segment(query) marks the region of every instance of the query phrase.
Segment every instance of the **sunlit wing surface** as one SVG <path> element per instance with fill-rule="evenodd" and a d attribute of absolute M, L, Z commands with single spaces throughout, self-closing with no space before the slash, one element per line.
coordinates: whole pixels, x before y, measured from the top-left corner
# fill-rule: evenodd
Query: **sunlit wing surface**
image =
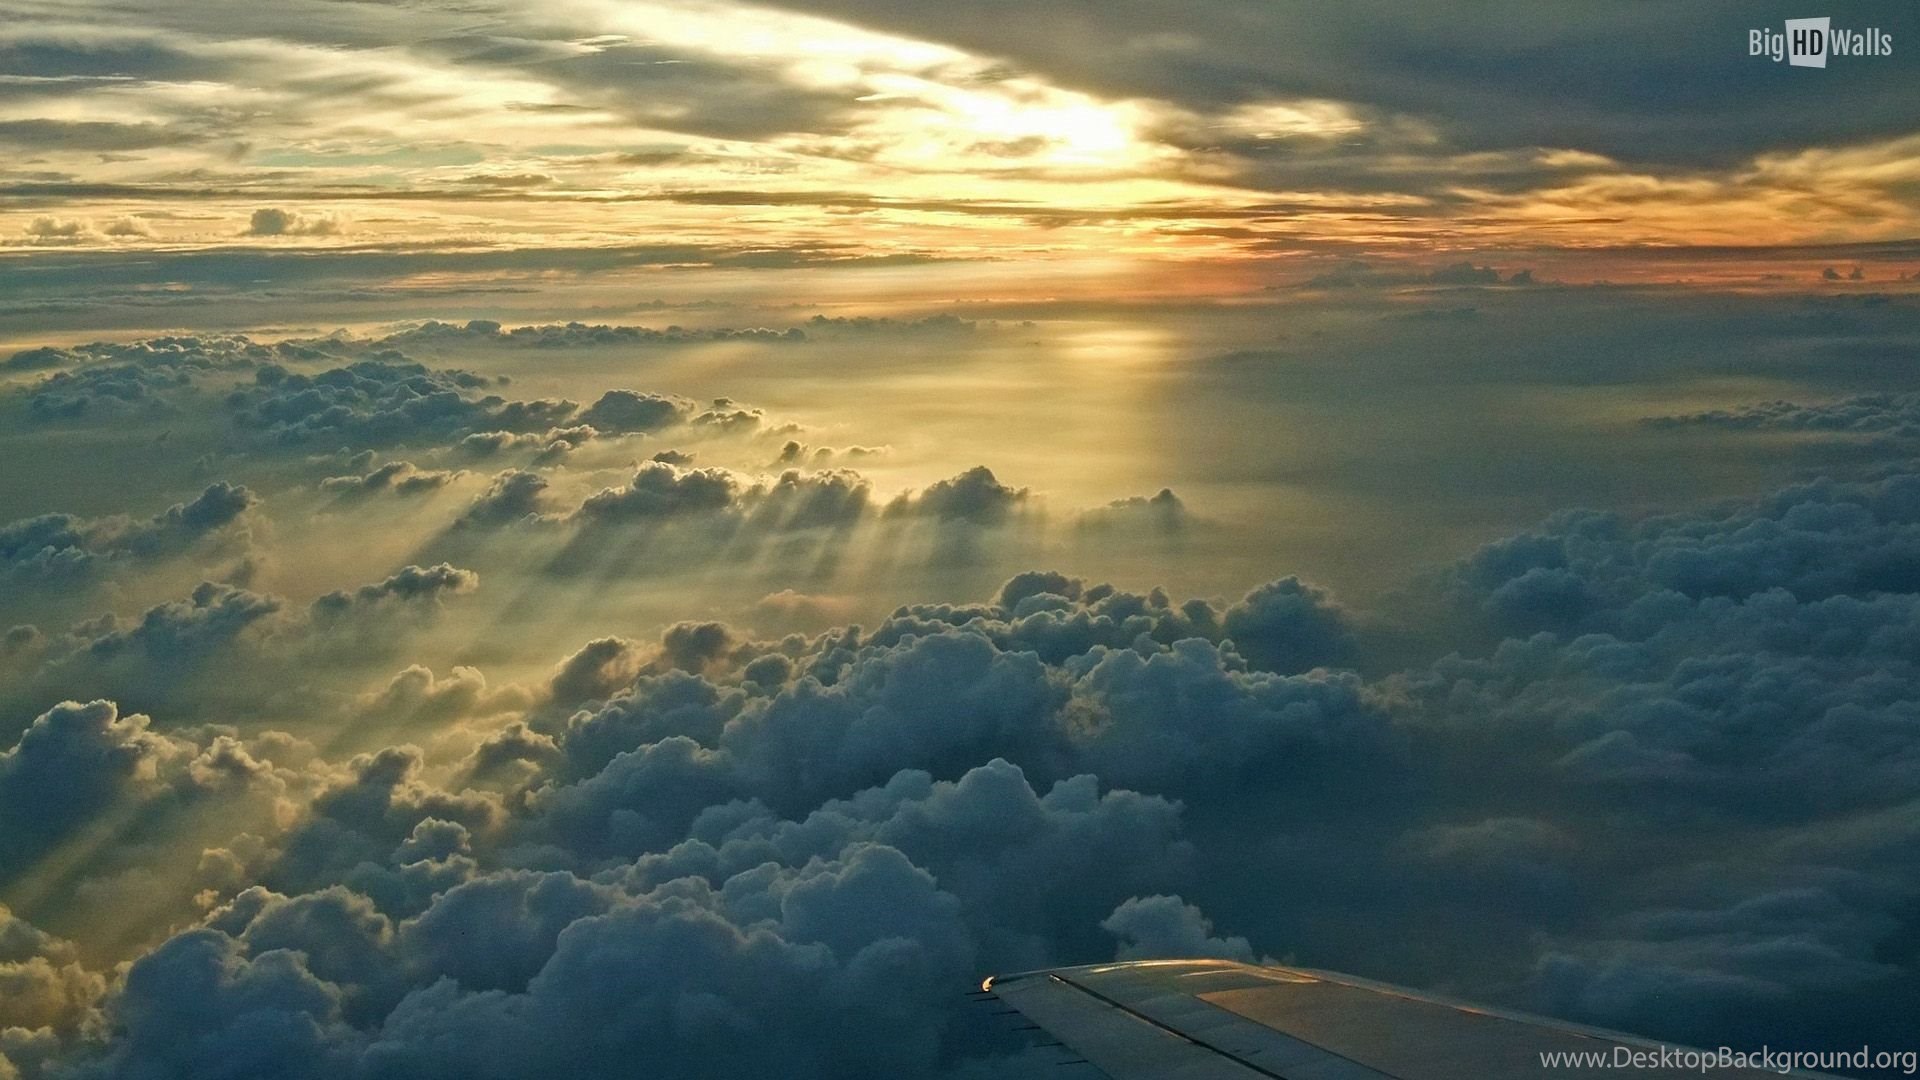
<path fill-rule="evenodd" d="M 1499 1080 L 1611 1074 L 1655 1078 L 1699 1077 L 1698 1067 L 1647 1065 L 1629 1068 L 1571 1064 L 1559 1054 L 1620 1056 L 1659 1052 L 1660 1044 L 1620 1033 L 1456 1002 L 1406 989 L 1321 971 L 1199 960 L 1136 962 L 1056 969 L 991 978 L 981 989 L 1058 1040 L 1082 1075 L 1102 1073 L 1114 1080 Z M 1713 1069 L 1715 1077 L 1779 1077 L 1777 1071 Z"/>

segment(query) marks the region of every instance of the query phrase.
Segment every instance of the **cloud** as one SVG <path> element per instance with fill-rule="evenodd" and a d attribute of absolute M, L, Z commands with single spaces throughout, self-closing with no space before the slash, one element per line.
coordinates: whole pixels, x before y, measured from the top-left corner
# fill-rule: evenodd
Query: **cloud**
<path fill-rule="evenodd" d="M 389 492 L 402 496 L 420 495 L 437 491 L 462 474 L 458 471 L 422 469 L 410 462 L 394 461 L 386 463 L 366 474 L 330 477 L 322 480 L 320 486 L 322 490 L 345 495 L 362 495 L 377 492 Z"/>
<path fill-rule="evenodd" d="M 945 313 L 913 319 L 896 319 L 888 317 L 815 315 L 808 321 L 807 326 L 817 331 L 833 331 L 862 336 L 885 335 L 970 335 L 980 328 L 980 323 Z"/>
<path fill-rule="evenodd" d="M 762 327 L 728 328 L 688 328 L 676 326 L 658 329 L 634 325 L 589 324 L 575 321 L 563 324 L 534 324 L 507 328 L 492 320 L 471 320 L 461 325 L 430 320 L 415 328 L 390 334 L 371 344 L 401 349 L 424 344 L 495 344 L 540 349 L 585 348 L 655 344 L 677 344 L 722 341 L 794 342 L 806 340 L 805 330 L 795 327 L 779 330 Z M 616 410 L 622 404 L 618 396 L 608 407 Z M 634 395 L 633 391 L 616 391 L 615 395 Z"/>
<path fill-rule="evenodd" d="M 21 371 L 29 371 L 60 367 L 76 362 L 78 358 L 74 353 L 64 349 L 53 347 L 40 347 L 16 351 L 0 366 L 8 370 Z"/>
<path fill-rule="evenodd" d="M 0 865 L 16 870 L 31 864 L 34 858 L 117 796 L 121 788 L 151 780 L 177 748 L 171 741 L 147 731 L 148 718 L 140 715 L 121 717 L 112 702 L 98 701 L 85 705 L 69 701 L 37 717 L 12 748 L 0 755 L 0 806 L 6 806 L 8 820 L 14 823 L 0 847 Z"/>
<path fill-rule="evenodd" d="M 0 806 L 14 825 L 0 842 L 0 879 L 15 884 L 65 841 L 95 833 L 101 824 L 117 824 L 125 841 L 138 841 L 143 829 L 163 822 L 180 807 L 205 800 L 222 800 L 230 810 L 240 810 L 243 797 L 276 798 L 288 792 L 289 776 L 276 771 L 266 755 L 289 740 L 281 735 L 246 741 L 220 729 L 174 734 L 154 731 L 147 715 L 122 713 L 111 701 L 98 700 L 88 703 L 65 701 L 40 714 L 0 756 Z M 63 963 L 77 958 L 71 947 L 53 947 L 25 925 L 0 918 L 0 965 L 24 959 L 17 942 L 38 943 L 28 953 Z M 65 1028 L 70 1017 L 53 1023 Z M 62 981 L 76 982 L 71 972 Z"/>
<path fill-rule="evenodd" d="M 25 230 L 28 240 L 48 244 L 72 244 L 94 239 L 98 235 L 89 221 L 80 219 L 40 216 L 31 220 Z"/>
<path fill-rule="evenodd" d="M 364 360 L 309 376 L 272 364 L 256 370 L 254 383 L 230 394 L 226 403 L 235 424 L 281 443 L 298 443 L 322 437 L 348 439 L 360 443 L 384 444 L 454 437 L 476 430 L 542 430 L 571 417 L 578 406 L 565 400 L 512 401 L 493 395 L 478 395 L 490 380 L 460 370 L 432 370 L 394 354 L 382 354 L 385 358 Z"/>
<path fill-rule="evenodd" d="M 816 629 L 825 625 L 844 621 L 852 611 L 852 600 L 846 597 L 806 594 L 789 588 L 770 593 L 756 602 L 756 611 L 778 628 L 791 625 Z"/>
<path fill-rule="evenodd" d="M 129 343 L 96 342 L 61 350 L 60 365 L 84 365 L 75 370 L 62 370 L 25 388 L 30 417 L 43 422 L 84 420 L 104 413 L 163 414 L 173 410 L 185 394 L 202 381 L 306 353 L 305 347 L 286 343 L 269 346 L 257 344 L 242 336 L 187 335 L 145 339 Z M 40 367 L 55 359 L 43 350 L 29 350 L 27 362 Z"/>
<path fill-rule="evenodd" d="M 131 215 L 122 215 L 111 220 L 103 231 L 105 235 L 113 237 L 129 237 L 150 238 L 155 235 L 151 226 L 142 218 Z"/>
<path fill-rule="evenodd" d="M 183 555 L 224 534 L 229 540 L 244 541 L 243 518 L 260 501 L 249 488 L 218 481 L 189 501 L 173 505 L 150 518 L 134 519 L 122 516 L 89 519 L 70 514 L 45 514 L 0 525 L 0 577 L 19 589 L 67 586 L 97 577 L 123 565 Z"/>
<path fill-rule="evenodd" d="M 630 390 L 609 390 L 578 418 L 599 430 L 618 432 L 648 432 L 686 421 L 693 413 L 692 403 L 655 394 L 644 394 Z"/>
<path fill-rule="evenodd" d="M 123 706 L 173 715 L 186 705 L 229 717 L 255 710 L 297 709 L 335 711 L 352 698 L 324 688 L 342 672 L 373 665 L 390 672 L 388 655 L 413 633 L 431 627 L 450 600 L 476 591 L 480 575 L 442 562 L 431 566 L 407 565 L 379 581 L 323 593 L 304 606 L 281 596 L 223 583 L 202 582 L 183 598 L 163 601 L 128 617 L 112 612 L 78 623 L 58 635 L 33 632 L 19 656 L 27 665 L 6 689 L 4 700 L 12 707 L 93 692 L 110 695 Z"/>
<path fill-rule="evenodd" d="M 148 149 L 195 141 L 191 135 L 154 123 L 119 123 L 95 121 L 67 121 L 33 118 L 0 122 L 0 143 L 31 150 L 119 151 Z"/>
<path fill-rule="evenodd" d="M 1428 285 L 1465 287 L 1498 285 L 1503 283 L 1500 273 L 1491 266 L 1477 266 L 1468 260 L 1427 270 L 1380 268 L 1361 262 L 1351 262 L 1337 269 L 1314 276 L 1302 283 L 1301 288 L 1389 288 Z M 1507 285 L 1533 285 L 1534 281 L 1530 270 L 1517 270 L 1503 280 Z"/>
<path fill-rule="evenodd" d="M 537 473 L 520 470 L 507 470 L 495 475 L 486 490 L 476 497 L 460 520 L 462 524 L 482 526 L 507 524 L 540 517 L 549 482 Z"/>
<path fill-rule="evenodd" d="M 625 389 L 607 391 L 588 408 L 563 398 L 513 399 L 484 391 L 504 383 L 463 370 L 430 368 L 377 341 L 283 341 L 254 365 L 253 381 L 239 385 L 223 401 L 233 426 L 272 444 L 298 444 L 323 439 L 347 440 L 355 445 L 450 445 L 467 457 L 487 457 L 512 449 L 537 448 L 536 460 L 556 460 L 593 438 L 650 433 L 683 424 L 730 428 L 758 425 L 760 413 L 725 400 L 704 411 L 686 399 Z M 363 357 L 310 374 L 288 366 L 294 361 L 339 360 L 341 352 Z M 54 394 L 61 375 L 55 375 L 34 392 Z"/>
<path fill-rule="evenodd" d="M 1255 959 L 1247 940 L 1242 937 L 1213 937 L 1213 924 L 1195 907 L 1174 896 L 1158 896 L 1129 898 L 1101 923 L 1101 927 L 1122 940 L 1115 959 L 1124 960 L 1173 958 L 1214 958 L 1251 963 Z"/>
<path fill-rule="evenodd" d="M 409 565 L 381 581 L 364 585 L 352 591 L 337 591 L 326 594 L 314 601 L 312 609 L 316 617 L 337 618 L 354 609 L 397 603 L 437 603 L 445 596 L 470 592 L 479 586 L 479 576 L 475 572 L 442 563 L 429 567 Z"/>
<path fill-rule="evenodd" d="M 590 1075 L 647 1064 L 724 1076 L 780 1056 L 788 1073 L 923 1075 L 987 1052 L 941 1002 L 977 974 L 1111 954 L 1253 956 L 1299 945 L 1419 968 L 1380 925 L 1428 925 L 1456 952 L 1500 941 L 1486 961 L 1522 1003 L 1587 1020 L 1670 1033 L 1832 1030 L 1805 1020 L 1821 1000 L 1898 999 L 1911 974 L 1883 951 L 1901 926 L 1914 772 L 1906 744 L 1915 591 L 1892 573 L 1918 505 L 1905 477 L 1801 486 L 1717 510 L 1632 520 L 1572 512 L 1480 551 L 1433 588 L 1496 639 L 1486 653 L 1442 657 L 1374 681 L 1326 668 L 1373 646 L 1370 630 L 1311 584 L 1283 577 L 1224 607 L 1031 571 L 980 603 L 908 605 L 872 626 L 761 640 L 718 622 L 679 623 L 652 645 L 605 637 L 563 659 L 538 695 L 499 698 L 500 717 L 450 773 L 400 746 L 310 771 L 317 794 L 222 893 L 223 905 L 140 960 L 102 1003 L 110 1036 L 67 1036 L 83 1059 L 192 1062 L 238 1036 L 239 1005 L 219 1004 L 255 980 L 293 1040 L 243 1039 L 258 1067 L 462 1072 L 479 1066 Z M 107 747 L 105 784 L 128 785 L 143 757 L 189 754 L 96 707 L 88 738 Z M 398 708 L 476 713 L 477 673 L 440 678 L 406 671 L 380 695 Z M 459 571 L 432 567 L 363 588 L 373 605 L 459 588 Z M 1541 570 L 1565 573 L 1583 602 L 1516 604 L 1509 586 Z M 603 1019 L 610 985 L 630 1010 L 614 1041 L 553 1037 Z M 1890 1031 L 1905 1015 L 1889 1004 L 1848 1029 Z M 1555 619 L 1556 631 L 1504 636 L 1503 619 Z M 879 1048 L 857 1035 L 882 1019 L 906 1035 Z M 187 984 L 219 1007 L 169 1012 Z M 1230 912 L 1227 933 L 1201 912 Z M 1278 904 L 1271 881 L 1297 882 Z"/>
<path fill-rule="evenodd" d="M 114 615 L 8 632 L 0 649 L 22 777 L 71 773 L 74 800 L 3 863 L 23 918 L 84 944 L 25 975 L 37 1032 L 0 1041 L 17 1071 L 201 1068 L 216 1050 L 264 1075 L 330 1070 L 354 1075 L 756 1069 L 779 1057 L 794 1074 L 993 1075 L 1005 1046 L 970 1034 L 951 997 L 986 972 L 1163 952 L 1286 956 L 1674 1038 L 1889 1036 L 1910 1026 L 1913 866 L 1916 495 L 1902 459 L 1744 499 L 1644 515 L 1570 509 L 1495 541 L 1381 601 L 1283 576 L 1240 592 L 1241 564 L 1217 561 L 1245 532 L 1193 512 L 1170 490 L 1054 517 L 1076 544 L 1038 562 L 1008 537 L 1043 529 L 1053 499 L 977 468 L 894 498 L 893 473 L 814 468 L 810 446 L 775 474 L 749 472 L 787 439 L 747 405 L 630 390 L 608 408 L 654 435 L 585 434 L 572 401 L 509 398 L 497 377 L 415 361 L 348 335 L 287 346 L 213 338 L 65 348 L 53 377 L 114 368 L 183 376 L 152 390 L 218 445 L 251 489 L 212 486 L 166 513 L 18 527 L 26 545 L 63 531 L 129 553 L 144 528 L 196 560 L 271 511 L 251 537 L 276 564 L 191 589 L 147 579 L 99 599 Z M 374 490 L 438 467 L 474 438 L 532 458 L 559 441 L 582 449 L 563 465 L 514 457 L 451 530 L 464 498 L 407 503 L 438 518 L 368 550 L 336 550 L 340 518 L 400 511 L 315 494 Z M 1042 566 L 993 585 L 937 559 L 909 580 L 937 600 L 902 604 L 860 575 L 910 563 L 925 535 L 1005 542 L 992 565 Z M 1114 585 L 1066 571 L 1105 561 L 1131 529 L 1148 538 L 1170 581 L 1235 583 L 1224 598 Z M 1777 408 L 1782 430 L 1897 432 L 1903 400 L 1861 396 Z M 1854 340 L 1869 309 L 1849 302 L 1791 314 L 1808 332 Z M 519 355 L 557 388 L 587 356 Z M 685 439 L 701 455 L 615 466 Z M 722 439 L 695 421 L 706 414 L 760 434 Z M 95 431 L 28 429 L 71 448 Z M 876 1049 L 855 1023 L 906 1033 Z M 603 986 L 640 1011 L 609 1017 Z M 1484 326 L 1523 317 L 1489 300 Z M 264 732 L 286 721 L 322 745 Z"/>
<path fill-rule="evenodd" d="M 343 231 L 343 225 L 338 216 L 330 213 L 305 213 L 276 208 L 261 208 L 252 212 L 244 235 L 264 237 L 297 236 L 333 236 Z"/>
<path fill-rule="evenodd" d="M 609 636 L 589 642 L 561 663 L 555 671 L 550 682 L 551 693 L 558 702 L 579 703 L 592 699 L 604 699 L 631 684 L 643 667 L 640 651 L 635 642 Z"/>
<path fill-rule="evenodd" d="M 649 462 L 642 465 L 626 488 L 604 490 L 588 497 L 576 512 L 576 517 L 587 522 L 607 522 L 642 519 L 659 519 L 716 512 L 732 507 L 736 491 L 735 481 L 730 473 L 716 469 L 682 469 L 660 462 Z"/>
<path fill-rule="evenodd" d="M 834 0 L 827 6 L 807 5 L 805 11 L 853 20 L 860 25 L 940 41 L 1041 74 L 1057 83 L 1114 98 L 1152 97 L 1213 117 L 1265 102 L 1339 102 L 1372 126 L 1396 117 L 1418 118 L 1417 130 L 1447 147 L 1469 152 L 1518 147 L 1567 147 L 1623 160 L 1676 165 L 1735 160 L 1788 143 L 1879 137 L 1905 128 L 1896 113 L 1869 100 L 1891 75 L 1857 66 L 1833 92 L 1857 105 L 1844 134 L 1819 121 L 1819 111 L 1771 82 L 1767 63 L 1754 63 L 1739 49 L 1718 53 L 1685 46 L 1630 54 L 1619 49 L 1620 22 L 1606 18 L 1569 18 L 1553 23 L 1551 49 L 1541 37 L 1516 29 L 1490 34 L 1463 10 L 1450 10 L 1436 27 L 1413 27 L 1380 11 L 1354 11 L 1307 32 L 1275 13 L 1220 11 L 1218 19 L 1179 35 L 1155 35 L 1154 8 L 1144 3 L 1124 3 L 1087 30 L 1099 44 L 1092 54 L 1059 20 L 1038 12 L 1013 12 L 984 2 L 971 4 L 952 19 L 893 8 L 877 0 Z M 1717 25 L 1715 14 L 1676 11 L 1642 31 L 1678 43 Z M 1780 109 L 1772 128 L 1755 120 L 1721 124 L 1727 102 L 1757 97 Z M 1628 82 L 1565 78 L 1567 66 L 1612 70 Z M 1117 68 L 1091 59 L 1118 55 L 1131 61 Z M 1705 66 L 1711 78 L 1693 78 Z"/>
<path fill-rule="evenodd" d="M 1003 523 L 1019 510 L 1030 496 L 1028 490 L 1002 485 L 987 466 L 977 466 L 950 479 L 938 481 L 917 493 L 903 494 L 887 505 L 887 513 L 897 516 L 918 516 L 988 525 Z"/>
<path fill-rule="evenodd" d="M 1171 489 L 1164 488 L 1152 496 L 1131 496 L 1082 513 L 1075 522 L 1080 528 L 1095 531 L 1118 531 L 1137 530 L 1162 535 L 1180 534 L 1190 526 L 1191 516 L 1185 504 Z"/>
<path fill-rule="evenodd" d="M 1237 650 L 1254 666 L 1289 674 L 1315 667 L 1335 665 L 1352 655 L 1351 631 L 1346 618 L 1324 591 L 1291 577 L 1261 585 L 1225 611 L 1223 627 Z"/>
<path fill-rule="evenodd" d="M 970 976 L 982 949 L 1019 951 L 1063 878 L 1101 880 L 1104 895 L 1157 873 L 1133 860 L 1162 843 L 1177 811 L 1166 803 L 1073 781 L 1041 796 L 1007 762 L 992 762 L 949 784 L 906 772 L 858 800 L 827 805 L 803 822 L 781 821 L 745 805 L 713 821 L 711 839 L 692 840 L 594 882 L 562 871 L 478 870 L 469 854 L 475 833 L 447 818 L 415 817 L 431 803 L 404 757 L 361 761 L 359 778 L 320 798 L 310 830 L 327 821 L 328 847 L 355 846 L 340 829 L 405 836 L 355 871 L 366 884 L 442 875 L 441 888 L 391 914 L 338 885 L 294 895 L 250 888 L 134 964 L 109 1008 L 118 1033 L 100 1061 L 110 1069 L 135 1060 L 195 1071 L 213 1054 L 244 1049 L 253 1068 L 269 1075 L 303 1075 L 315 1069 L 563 1071 L 577 1076 L 615 1075 L 639 1065 L 696 1077 L 776 1067 L 785 1075 L 921 1074 L 934 1064 L 949 1025 L 941 986 Z M 1011 894 L 986 892 L 954 871 L 984 858 L 1015 882 L 1024 868 L 1053 870 Z M 611 1039 L 554 1038 L 554 1026 L 617 1032 Z M 629 1022 L 608 1030 L 604 1019 L 616 996 Z M 892 1038 L 869 1037 L 883 1022 Z"/>
<path fill-rule="evenodd" d="M 1730 408 L 1651 418 L 1646 422 L 1656 427 L 1710 426 L 1738 430 L 1773 430 L 1835 434 L 1886 435 L 1907 438 L 1920 436 L 1920 395 L 1882 393 L 1855 396 L 1825 403 L 1806 403 L 1778 400 Z"/>

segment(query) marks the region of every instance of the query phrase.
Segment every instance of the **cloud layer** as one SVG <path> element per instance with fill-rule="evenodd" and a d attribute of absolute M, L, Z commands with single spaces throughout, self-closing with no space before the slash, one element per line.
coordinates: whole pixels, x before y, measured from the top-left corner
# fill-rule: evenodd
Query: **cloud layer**
<path fill-rule="evenodd" d="M 991 971 L 1161 954 L 1290 958 L 1684 1041 L 1896 1044 L 1917 997 L 1911 860 L 1920 494 L 1892 395 L 1625 414 L 1622 433 L 1717 451 L 1791 434 L 1826 474 L 1755 495 L 1648 511 L 1565 509 L 1370 597 L 1271 572 L 1214 597 L 1052 568 L 1122 551 L 1178 574 L 1238 550 L 1221 475 L 1192 470 L 1205 429 L 1148 448 L 1180 487 L 1071 488 L 990 443 L 961 468 L 892 433 L 883 454 L 858 425 L 762 405 L 688 378 L 678 362 L 764 348 L 790 366 L 815 347 L 944 342 L 1016 350 L 1037 329 L 877 320 L 733 338 L 554 323 L 523 334 L 480 321 L 276 341 L 185 337 L 33 350 L 0 400 L 24 439 L 160 458 L 114 466 L 190 489 L 104 488 L 140 512 L 32 515 L 0 528 L 11 572 L 39 582 L 70 563 L 90 589 L 55 589 L 65 607 L 6 595 L 0 748 L 1 1055 L 23 1077 L 201 1075 L 241 1061 L 252 1076 L 755 1075 L 933 1077 L 1052 1074 L 1055 1059 L 967 1013 L 957 992 Z M 1260 352 L 1200 361 L 1184 387 L 1157 380 L 1156 408 L 1257 367 L 1287 376 L 1234 391 L 1312 396 L 1314 372 Z M 1535 304 L 1552 325 L 1591 295 L 1530 287 L 1470 318 L 1420 322 L 1421 349 L 1449 334 L 1495 335 Z M 1389 343 L 1410 332 L 1400 298 L 1443 287 L 1428 279 L 1351 291 Z M 1800 317 L 1822 338 L 1900 314 L 1832 305 Z"/>

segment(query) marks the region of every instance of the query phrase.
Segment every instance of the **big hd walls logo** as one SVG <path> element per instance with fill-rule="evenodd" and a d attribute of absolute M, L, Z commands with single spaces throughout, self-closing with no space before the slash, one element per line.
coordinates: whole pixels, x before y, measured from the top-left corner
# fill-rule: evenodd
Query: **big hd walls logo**
<path fill-rule="evenodd" d="M 1790 66 L 1825 68 L 1829 56 L 1859 57 L 1868 56 L 1892 56 L 1893 36 L 1876 27 L 1860 29 L 1833 28 L 1829 17 L 1784 20 L 1784 31 L 1753 29 L 1749 31 L 1749 56 L 1768 58 L 1777 63 L 1785 60 Z"/>

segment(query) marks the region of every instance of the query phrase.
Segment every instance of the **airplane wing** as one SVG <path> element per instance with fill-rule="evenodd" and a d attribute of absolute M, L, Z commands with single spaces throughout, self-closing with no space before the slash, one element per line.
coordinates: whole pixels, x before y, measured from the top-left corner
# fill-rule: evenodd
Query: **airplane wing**
<path fill-rule="evenodd" d="M 1553 1080 L 1557 1077 L 1629 1076 L 1665 1080 L 1703 1076 L 1698 1060 L 1658 1059 L 1663 1045 L 1626 1034 L 1482 1007 L 1357 978 L 1314 970 L 1255 966 L 1216 960 L 1130 962 L 1046 970 L 989 978 L 976 996 L 997 1000 L 1058 1040 L 1070 1052 L 1061 1079 L 1179 1080 Z M 1705 1075 L 1746 1080 L 1783 1075 L 1777 1069 L 1715 1068 Z M 1825 1075 L 1797 1071 L 1785 1075 L 1811 1077 Z"/>

